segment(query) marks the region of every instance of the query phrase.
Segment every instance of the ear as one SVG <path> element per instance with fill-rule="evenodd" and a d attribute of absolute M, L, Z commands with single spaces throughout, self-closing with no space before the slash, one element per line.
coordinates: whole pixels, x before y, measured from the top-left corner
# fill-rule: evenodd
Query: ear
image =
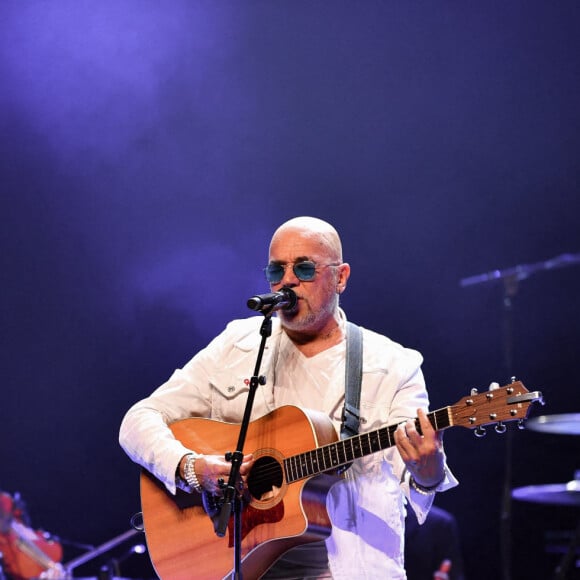
<path fill-rule="evenodd" d="M 338 272 L 336 288 L 336 293 L 341 294 L 346 289 L 347 283 L 350 276 L 350 266 L 348 263 L 344 263 L 337 267 Z"/>

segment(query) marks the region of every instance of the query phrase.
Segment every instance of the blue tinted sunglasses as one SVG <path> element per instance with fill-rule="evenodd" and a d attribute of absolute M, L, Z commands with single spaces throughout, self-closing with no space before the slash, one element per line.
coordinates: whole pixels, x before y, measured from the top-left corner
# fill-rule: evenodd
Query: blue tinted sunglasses
<path fill-rule="evenodd" d="M 272 284 L 276 284 L 281 282 L 287 267 L 292 266 L 292 269 L 297 278 L 301 281 L 312 281 L 314 278 L 318 269 L 325 267 L 336 266 L 340 264 L 327 264 L 319 265 L 311 261 L 304 261 L 291 264 L 270 263 L 264 270 L 267 281 Z"/>

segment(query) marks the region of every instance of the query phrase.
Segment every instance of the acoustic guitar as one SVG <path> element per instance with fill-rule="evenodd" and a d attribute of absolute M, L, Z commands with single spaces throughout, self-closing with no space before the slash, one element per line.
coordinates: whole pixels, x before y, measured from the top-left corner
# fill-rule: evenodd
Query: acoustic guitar
<path fill-rule="evenodd" d="M 326 494 L 337 478 L 337 469 L 357 459 L 393 446 L 396 424 L 340 440 L 328 416 L 322 413 L 293 406 L 283 406 L 249 424 L 244 452 L 253 454 L 255 460 L 247 482 L 247 490 L 242 500 L 242 521 L 240 555 L 242 576 L 247 580 L 258 578 L 285 552 L 297 545 L 324 539 L 330 534 L 331 526 L 326 509 Z M 233 515 L 223 538 L 215 534 L 215 500 L 204 494 L 188 494 L 179 490 L 172 496 L 157 479 L 143 469 L 140 480 L 143 521 L 151 561 L 160 579 L 168 580 L 215 579 L 231 576 L 234 566 L 234 528 Z M 464 397 L 455 404 L 429 413 L 428 418 L 436 431 L 458 426 L 479 430 L 494 423 L 498 431 L 505 430 L 505 422 L 525 420 L 532 402 L 542 402 L 541 392 L 529 392 L 520 381 L 496 389 Z M 187 447 L 203 454 L 223 455 L 235 449 L 239 435 L 239 425 L 201 418 L 189 418 L 170 424 L 173 435 Z"/>

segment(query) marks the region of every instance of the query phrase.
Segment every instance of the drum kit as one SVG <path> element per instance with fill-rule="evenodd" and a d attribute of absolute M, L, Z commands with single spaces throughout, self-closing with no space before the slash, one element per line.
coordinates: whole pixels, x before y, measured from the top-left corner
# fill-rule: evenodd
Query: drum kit
<path fill-rule="evenodd" d="M 566 483 L 556 484 L 533 485 L 515 488 L 512 492 L 512 497 L 517 500 L 556 506 L 580 506 L 580 469 L 574 473 L 574 479 Z M 539 416 L 528 420 L 525 428 L 542 433 L 568 435 L 580 435 L 580 413 L 573 413 L 569 414 L 563 414 Z"/>
<path fill-rule="evenodd" d="M 574 479 L 564 483 L 557 483 L 519 487 L 512 490 L 512 497 L 516 500 L 549 506 L 557 506 L 569 509 L 580 506 L 580 468 L 574 472 Z M 580 412 L 541 416 L 528 420 L 525 427 L 540 433 L 576 436 L 580 435 Z M 580 567 L 580 519 L 576 530 L 571 532 L 568 545 L 558 549 L 563 555 L 552 577 L 556 580 L 563 580 L 570 577 L 573 567 L 577 572 Z"/>
<path fill-rule="evenodd" d="M 565 253 L 544 261 L 519 265 L 501 270 L 497 269 L 460 280 L 460 286 L 465 287 L 477 285 L 503 283 L 502 319 L 504 367 L 509 373 L 513 367 L 514 338 L 513 317 L 514 305 L 520 283 L 535 274 L 573 266 L 580 266 L 580 253 Z M 559 484 L 533 485 L 511 489 L 507 488 L 507 498 L 549 506 L 563 506 L 569 511 L 571 507 L 580 507 L 580 469 L 577 469 L 572 480 Z M 548 433 L 560 435 L 580 435 L 580 413 L 561 414 L 541 416 L 527 421 L 526 428 L 542 433 Z M 556 570 L 554 580 L 563 580 L 578 554 L 577 568 L 580 568 L 580 521 L 576 530 L 572 535 L 572 539 L 561 562 Z M 503 562 L 504 576 L 509 577 L 509 526 L 503 525 L 502 530 Z M 502 520 L 509 523 L 509 515 Z"/>
<path fill-rule="evenodd" d="M 504 319 L 504 362 L 507 370 L 513 368 L 512 354 L 513 348 L 513 342 L 512 314 L 514 297 L 517 295 L 519 283 L 533 275 L 541 272 L 580 265 L 580 254 L 565 253 L 544 261 L 527 264 L 522 264 L 501 270 L 498 269 L 462 279 L 459 284 L 463 287 L 504 281 L 504 289 L 503 311 Z M 512 497 L 518 500 L 551 505 L 580 506 L 580 469 L 575 474 L 573 480 L 563 484 L 536 485 L 517 488 L 512 490 Z M 526 428 L 539 432 L 566 435 L 580 435 L 580 413 L 561 414 L 540 416 L 526 421 Z"/>

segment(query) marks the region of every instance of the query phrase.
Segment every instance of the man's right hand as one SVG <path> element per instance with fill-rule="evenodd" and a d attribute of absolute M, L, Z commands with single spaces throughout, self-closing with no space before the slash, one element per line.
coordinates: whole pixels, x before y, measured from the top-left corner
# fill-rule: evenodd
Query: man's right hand
<path fill-rule="evenodd" d="M 219 485 L 219 479 L 227 483 L 229 479 L 231 468 L 231 462 L 227 461 L 222 455 L 201 455 L 195 460 L 194 469 L 198 480 L 202 488 L 213 495 L 220 495 L 222 491 Z M 253 463 L 253 454 L 246 454 L 243 458 L 240 468 L 241 480 L 245 488 L 247 481 L 247 477 Z M 179 467 L 179 472 L 182 478 L 185 479 L 184 471 L 187 455 L 181 459 Z"/>

